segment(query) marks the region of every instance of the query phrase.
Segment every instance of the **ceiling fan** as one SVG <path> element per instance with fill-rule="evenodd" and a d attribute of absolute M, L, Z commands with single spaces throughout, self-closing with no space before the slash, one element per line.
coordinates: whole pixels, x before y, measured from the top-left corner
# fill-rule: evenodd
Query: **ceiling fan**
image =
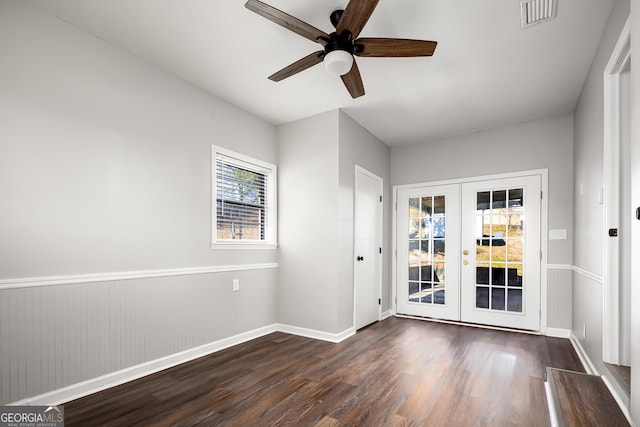
<path fill-rule="evenodd" d="M 357 38 L 380 0 L 351 0 L 344 10 L 335 10 L 330 15 L 330 20 L 337 31 L 330 34 L 258 0 L 247 0 L 245 7 L 263 17 L 297 34 L 321 45 L 323 50 L 316 51 L 271 75 L 269 79 L 277 82 L 294 75 L 324 61 L 325 67 L 329 73 L 341 76 L 342 80 L 353 99 L 365 94 L 361 76 L 353 55 L 364 57 L 409 57 L 432 56 L 438 42 L 421 40 L 390 38 Z"/>

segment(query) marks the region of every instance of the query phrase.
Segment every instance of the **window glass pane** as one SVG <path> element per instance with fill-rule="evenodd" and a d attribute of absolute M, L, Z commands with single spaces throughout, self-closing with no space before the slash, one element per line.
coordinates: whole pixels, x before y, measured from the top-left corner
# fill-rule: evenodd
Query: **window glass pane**
<path fill-rule="evenodd" d="M 523 237 L 523 226 L 524 214 L 510 214 L 508 217 L 508 227 L 507 232 L 508 237 Z"/>
<path fill-rule="evenodd" d="M 434 249 L 434 260 L 444 260 L 445 258 L 445 240 L 442 240 L 438 239 L 433 241 Z"/>
<path fill-rule="evenodd" d="M 505 310 L 505 288 L 491 288 L 491 310 Z"/>
<path fill-rule="evenodd" d="M 425 259 L 430 259 L 430 241 L 428 240 L 421 240 L 421 248 L 422 258 Z"/>
<path fill-rule="evenodd" d="M 494 191 L 493 194 L 492 209 L 498 209 L 502 210 L 506 208 L 506 190 L 503 190 L 499 191 Z"/>
<path fill-rule="evenodd" d="M 476 266 L 476 284 L 489 285 L 490 265 L 487 263 L 477 263 Z"/>
<path fill-rule="evenodd" d="M 434 214 L 444 215 L 445 213 L 445 196 L 438 196 L 434 197 Z"/>
<path fill-rule="evenodd" d="M 409 237 L 410 239 L 415 238 L 419 238 L 420 236 L 421 224 L 421 219 L 410 219 L 409 222 Z"/>
<path fill-rule="evenodd" d="M 507 276 L 508 286 L 513 287 L 522 287 L 522 274 L 523 264 L 508 264 L 508 269 Z"/>
<path fill-rule="evenodd" d="M 423 262 L 420 269 L 420 280 L 423 281 L 428 281 L 430 282 L 434 280 L 433 277 L 433 269 L 432 264 L 431 264 L 427 262 Z"/>
<path fill-rule="evenodd" d="M 508 202 L 510 213 L 512 210 L 519 211 L 523 206 L 523 189 L 510 189 L 508 193 L 509 193 L 509 204 Z"/>
<path fill-rule="evenodd" d="M 489 192 L 478 192 L 477 195 L 477 211 L 481 211 L 486 210 L 490 208 L 490 199 L 491 193 Z"/>
<path fill-rule="evenodd" d="M 433 280 L 435 282 L 444 282 L 446 281 L 445 276 L 445 264 L 443 263 L 435 263 L 434 265 Z"/>
<path fill-rule="evenodd" d="M 507 248 L 504 244 L 504 240 L 500 239 L 493 239 L 493 243 L 498 245 L 496 246 L 492 246 L 491 251 L 491 258 L 492 262 L 506 262 L 506 256 Z"/>
<path fill-rule="evenodd" d="M 513 312 L 522 312 L 522 289 L 509 289 L 508 292 L 507 310 Z"/>
<path fill-rule="evenodd" d="M 521 239 L 513 238 L 508 240 L 508 261 L 510 262 L 523 263 L 523 240 Z"/>
<path fill-rule="evenodd" d="M 489 288 L 487 287 L 476 287 L 476 308 L 488 309 L 489 307 Z"/>
<path fill-rule="evenodd" d="M 491 272 L 492 276 L 492 285 L 497 286 L 505 286 L 505 271 L 504 264 L 494 264 L 493 263 Z"/>
<path fill-rule="evenodd" d="M 432 284 L 430 283 L 422 283 L 421 286 L 422 290 L 421 295 L 420 302 L 425 303 L 432 303 Z"/>
<path fill-rule="evenodd" d="M 438 284 L 434 284 L 433 303 L 442 305 L 445 304 L 445 285 L 444 283 L 440 283 Z"/>
<path fill-rule="evenodd" d="M 410 198 L 409 201 L 409 217 L 412 218 L 416 218 L 420 217 L 420 199 L 418 198 Z"/>
<path fill-rule="evenodd" d="M 409 280 L 412 281 L 417 281 L 420 279 L 419 276 L 419 267 L 410 265 L 409 268 Z"/>
<path fill-rule="evenodd" d="M 431 232 L 431 219 L 429 218 L 423 218 L 422 221 L 420 232 L 420 237 L 423 238 L 430 238 L 432 237 Z"/>
<path fill-rule="evenodd" d="M 408 293 L 409 293 L 408 298 L 410 302 L 419 302 L 420 292 L 420 284 L 417 282 L 409 282 Z"/>
<path fill-rule="evenodd" d="M 429 217 L 433 212 L 433 208 L 432 197 L 422 197 L 422 208 L 421 206 L 422 212 L 422 216 Z"/>
<path fill-rule="evenodd" d="M 439 215 L 433 218 L 433 237 L 436 238 L 445 238 L 446 224 L 445 216 L 443 215 Z"/>
<path fill-rule="evenodd" d="M 476 261 L 479 262 L 486 262 L 490 261 L 491 247 L 489 246 L 485 246 L 479 245 L 477 246 L 476 247 Z"/>

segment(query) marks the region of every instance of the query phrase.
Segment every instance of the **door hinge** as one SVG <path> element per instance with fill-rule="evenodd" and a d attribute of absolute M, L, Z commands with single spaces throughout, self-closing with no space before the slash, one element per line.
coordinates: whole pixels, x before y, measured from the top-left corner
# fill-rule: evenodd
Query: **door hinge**
<path fill-rule="evenodd" d="M 543 191 L 541 191 L 540 194 L 540 198 L 542 201 L 543 197 Z"/>
<path fill-rule="evenodd" d="M 380 297 L 378 301 L 379 305 L 381 305 L 381 299 Z"/>
<path fill-rule="evenodd" d="M 380 202 L 384 201 L 383 200 L 383 196 L 381 194 L 379 197 Z"/>
<path fill-rule="evenodd" d="M 379 251 L 379 253 L 382 254 L 382 249 L 380 246 Z"/>

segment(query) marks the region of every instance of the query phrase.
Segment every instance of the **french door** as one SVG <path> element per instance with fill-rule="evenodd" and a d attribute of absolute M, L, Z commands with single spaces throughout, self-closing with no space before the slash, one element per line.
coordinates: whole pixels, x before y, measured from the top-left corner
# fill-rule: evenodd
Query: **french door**
<path fill-rule="evenodd" d="M 423 186 L 398 190 L 397 233 L 397 313 L 538 331 L 540 323 L 540 175 L 470 182 L 438 186 Z"/>

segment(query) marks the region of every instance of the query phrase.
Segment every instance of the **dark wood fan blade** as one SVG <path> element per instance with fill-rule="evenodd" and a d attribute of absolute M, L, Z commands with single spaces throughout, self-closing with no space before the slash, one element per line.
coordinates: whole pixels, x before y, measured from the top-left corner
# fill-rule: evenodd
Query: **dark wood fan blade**
<path fill-rule="evenodd" d="M 324 51 L 317 51 L 299 60 L 277 72 L 270 76 L 269 75 L 269 79 L 277 82 L 292 76 L 313 66 L 323 61 L 324 55 Z"/>
<path fill-rule="evenodd" d="M 357 64 L 354 60 L 351 70 L 346 74 L 340 77 L 344 84 L 351 95 L 354 99 L 364 95 L 365 92 L 362 80 Z"/>
<path fill-rule="evenodd" d="M 258 0 L 248 0 L 245 5 L 246 8 L 281 26 L 302 36 L 312 41 L 317 42 L 318 38 L 322 38 L 329 40 L 330 36 L 321 30 L 318 29 L 309 24 Z"/>
<path fill-rule="evenodd" d="M 358 36 L 369 19 L 374 10 L 377 5 L 379 0 L 350 0 L 345 10 L 336 27 L 337 34 L 341 34 L 343 30 L 350 31 L 354 40 Z"/>
<path fill-rule="evenodd" d="M 355 41 L 356 49 L 354 54 L 363 57 L 404 57 L 433 56 L 437 44 L 435 41 L 430 41 L 406 39 L 384 38 L 362 38 Z"/>

